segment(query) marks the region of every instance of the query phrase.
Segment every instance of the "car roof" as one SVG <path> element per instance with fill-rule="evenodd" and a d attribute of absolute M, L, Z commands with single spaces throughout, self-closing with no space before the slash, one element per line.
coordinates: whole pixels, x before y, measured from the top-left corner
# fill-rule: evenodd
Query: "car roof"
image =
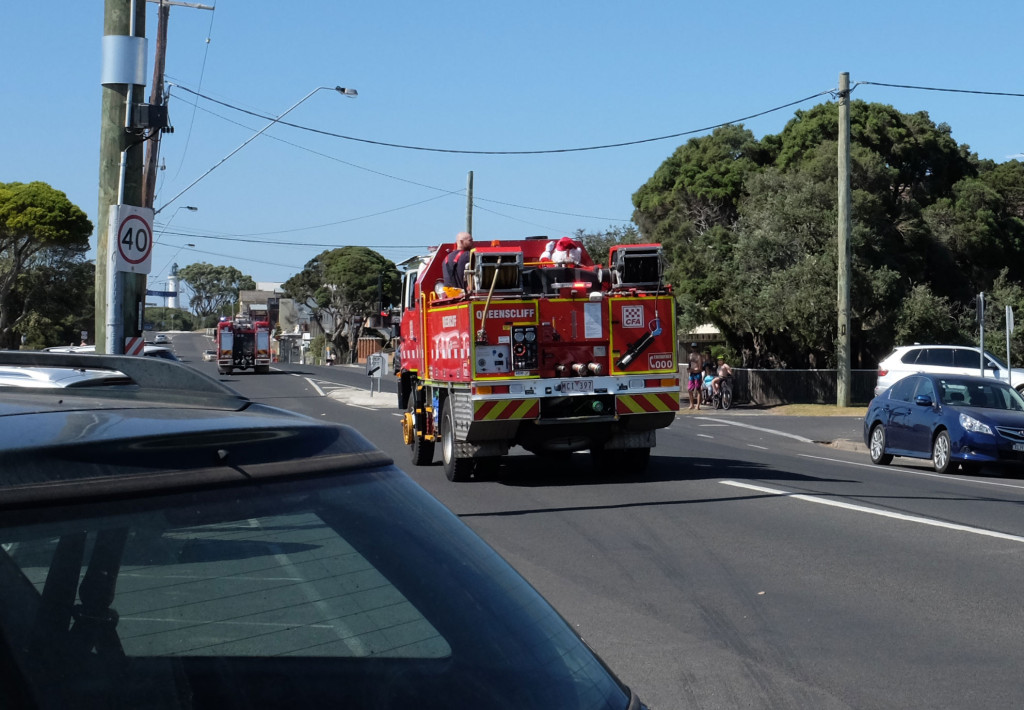
<path fill-rule="evenodd" d="M 921 377 L 936 381 L 952 381 L 963 382 L 967 384 L 980 384 L 1010 388 L 1010 386 L 1006 381 L 997 379 L 992 377 L 984 377 L 977 375 L 950 373 L 940 373 L 920 371 L 918 372 L 911 372 L 899 378 L 894 384 L 912 377 Z"/>
<path fill-rule="evenodd" d="M 118 371 L 86 368 L 74 369 L 54 367 L 22 367 L 0 366 L 0 387 L 39 388 L 60 388 L 97 386 L 130 383 L 130 379 Z"/>
<path fill-rule="evenodd" d="M 392 465 L 392 461 L 352 428 L 323 422 L 302 415 L 252 402 L 219 381 L 176 361 L 126 356 L 0 351 L 0 368 L 39 367 L 73 370 L 79 368 L 106 369 L 132 381 L 131 388 L 0 388 L 0 509 L 145 491 L 240 484 L 251 485 L 254 479 L 301 476 Z"/>
<path fill-rule="evenodd" d="M 178 359 L 171 348 L 163 345 L 156 345 L 146 342 L 144 346 L 143 354 L 147 356 L 156 357 L 162 357 L 165 359 Z M 55 346 L 46 348 L 44 352 L 60 352 L 84 354 L 92 354 L 96 353 L 96 345 L 72 346 L 68 346 Z"/>

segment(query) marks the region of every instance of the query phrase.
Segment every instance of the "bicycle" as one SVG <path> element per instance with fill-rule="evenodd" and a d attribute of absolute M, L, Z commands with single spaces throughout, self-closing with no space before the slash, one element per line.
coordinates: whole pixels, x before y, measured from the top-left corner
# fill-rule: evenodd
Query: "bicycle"
<path fill-rule="evenodd" d="M 712 395 L 712 402 L 715 409 L 720 409 L 727 410 L 731 408 L 733 395 L 732 384 L 732 377 L 725 377 L 719 384 L 718 391 Z"/>

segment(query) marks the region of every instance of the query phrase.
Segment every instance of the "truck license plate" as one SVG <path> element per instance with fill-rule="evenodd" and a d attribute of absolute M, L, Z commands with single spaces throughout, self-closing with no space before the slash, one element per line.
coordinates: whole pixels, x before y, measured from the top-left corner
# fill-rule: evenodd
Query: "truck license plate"
<path fill-rule="evenodd" d="M 581 379 L 577 380 L 563 380 L 561 384 L 561 390 L 563 393 L 568 392 L 593 392 L 594 386 L 593 380 L 585 379 Z"/>

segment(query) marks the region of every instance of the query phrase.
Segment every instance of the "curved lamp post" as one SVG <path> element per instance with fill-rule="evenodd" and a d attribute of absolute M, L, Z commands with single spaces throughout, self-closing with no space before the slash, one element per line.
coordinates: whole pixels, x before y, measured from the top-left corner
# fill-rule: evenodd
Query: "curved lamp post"
<path fill-rule="evenodd" d="M 179 197 L 257 137 L 284 118 L 289 113 L 320 90 L 333 90 L 344 96 L 351 98 L 358 96 L 358 92 L 354 89 L 337 86 L 333 87 L 321 86 L 315 88 L 281 114 L 276 117 L 265 126 L 223 158 L 217 163 L 169 200 L 154 212 L 155 215 L 171 204 Z"/>
<path fill-rule="evenodd" d="M 183 206 L 178 206 L 167 221 L 167 222 L 163 224 L 159 232 L 155 236 L 153 242 L 155 245 L 176 215 L 182 208 L 192 212 L 198 211 L 198 207 L 190 205 L 185 205 Z"/>

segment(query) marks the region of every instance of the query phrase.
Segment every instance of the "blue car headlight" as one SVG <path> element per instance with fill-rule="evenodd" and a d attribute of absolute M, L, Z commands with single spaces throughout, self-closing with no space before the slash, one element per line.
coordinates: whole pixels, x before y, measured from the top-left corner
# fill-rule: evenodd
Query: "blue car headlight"
<path fill-rule="evenodd" d="M 993 435 L 993 432 L 990 426 L 967 414 L 959 413 L 959 424 L 964 430 L 975 433 Z"/>

